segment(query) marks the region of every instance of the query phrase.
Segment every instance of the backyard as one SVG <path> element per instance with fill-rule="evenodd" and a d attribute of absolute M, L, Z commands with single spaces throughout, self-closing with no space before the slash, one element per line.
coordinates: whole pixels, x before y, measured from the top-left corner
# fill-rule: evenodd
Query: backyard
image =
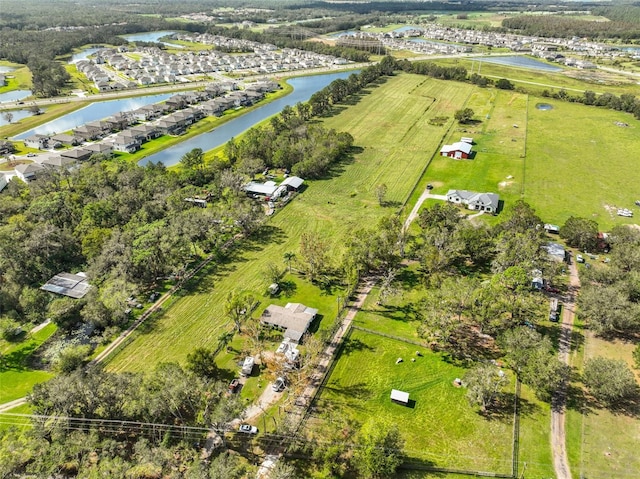
<path fill-rule="evenodd" d="M 509 407 L 494 416 L 484 417 L 468 404 L 465 389 L 454 385 L 454 379 L 464 377 L 465 369 L 449 362 L 440 354 L 433 353 L 429 349 L 409 343 L 354 329 L 344 343 L 335 365 L 318 401 L 318 408 L 321 414 L 325 407 L 336 408 L 362 423 L 369 417 L 397 424 L 405 441 L 405 452 L 408 458 L 439 467 L 505 473 L 511 472 L 513 408 Z M 408 407 L 390 401 L 391 388 L 409 392 L 410 401 Z M 397 358 L 402 358 L 402 362 L 396 364 Z M 513 390 L 513 380 L 509 387 Z M 311 424 L 319 419 L 311 419 Z"/>

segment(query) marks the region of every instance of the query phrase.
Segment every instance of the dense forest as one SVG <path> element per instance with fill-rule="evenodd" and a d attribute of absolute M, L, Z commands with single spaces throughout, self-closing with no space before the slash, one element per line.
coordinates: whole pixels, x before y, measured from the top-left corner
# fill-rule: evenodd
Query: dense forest
<path fill-rule="evenodd" d="M 548 37 L 567 38 L 576 37 L 598 39 L 618 38 L 624 41 L 640 39 L 640 22 L 629 19 L 604 22 L 599 22 L 570 18 L 566 18 L 561 15 L 519 15 L 502 20 L 502 26 L 514 32 L 527 35 Z"/>

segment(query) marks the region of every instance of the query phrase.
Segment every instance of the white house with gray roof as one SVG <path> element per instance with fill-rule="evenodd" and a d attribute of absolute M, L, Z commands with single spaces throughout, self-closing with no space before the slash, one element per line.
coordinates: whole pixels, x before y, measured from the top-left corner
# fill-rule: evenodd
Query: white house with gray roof
<path fill-rule="evenodd" d="M 492 214 L 496 214 L 499 206 L 499 195 L 494 193 L 481 193 L 465 190 L 456 190 L 452 189 L 447 192 L 446 197 L 447 201 L 453 203 L 466 205 L 468 209 L 492 213 Z"/>

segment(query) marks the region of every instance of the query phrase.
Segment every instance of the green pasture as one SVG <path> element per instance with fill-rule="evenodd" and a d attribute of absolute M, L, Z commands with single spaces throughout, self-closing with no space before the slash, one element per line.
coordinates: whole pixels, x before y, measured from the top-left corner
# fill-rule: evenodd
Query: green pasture
<path fill-rule="evenodd" d="M 334 262 L 338 264 L 346 235 L 354 229 L 373 225 L 382 216 L 392 214 L 409 195 L 448 127 L 429 126 L 428 119 L 445 114 L 450 117 L 463 103 L 472 87 L 462 84 L 437 81 L 414 75 L 399 75 L 389 79 L 351 105 L 339 106 L 335 115 L 322 120 L 327 127 L 351 131 L 358 152 L 335 167 L 330 177 L 308 183 L 307 188 L 268 222 L 262 233 L 241 242 L 226 263 L 207 267 L 194 282 L 169 304 L 158 319 L 150 321 L 132 343 L 114 358 L 108 367 L 114 370 L 142 370 L 163 361 L 184 359 L 191 349 L 198 346 L 216 347 L 218 336 L 232 328 L 222 313 L 224 301 L 229 291 L 240 289 L 262 294 L 267 285 L 263 272 L 270 261 L 284 265 L 283 256 L 285 252 L 298 252 L 301 233 L 310 231 L 317 232 L 330 242 Z M 319 313 L 327 318 L 335 317 L 338 290 L 327 291 L 327 306 L 321 307 Z M 385 182 L 388 187 L 387 201 L 393 206 L 382 208 L 376 203 L 375 186 Z M 314 295 L 302 300 L 311 307 Z"/>
<path fill-rule="evenodd" d="M 473 137 L 475 157 L 468 160 L 457 160 L 442 156 L 436 151 L 426 174 L 434 186 L 434 193 L 445 194 L 450 189 L 463 189 L 498 193 L 507 205 L 519 198 L 524 180 L 525 144 L 527 132 L 527 96 L 510 91 L 476 88 L 470 96 L 465 106 L 475 110 L 476 123 L 468 125 L 455 124 L 443 142 L 447 144 L 459 141 L 463 137 Z"/>
<path fill-rule="evenodd" d="M 484 417 L 468 404 L 465 388 L 456 388 L 452 381 L 463 376 L 465 369 L 445 361 L 443 357 L 426 348 L 354 329 L 345 341 L 330 377 L 320 396 L 318 404 L 321 411 L 324 407 L 338 408 L 362 423 L 372 417 L 398 425 L 405 442 L 405 452 L 409 458 L 426 461 L 436 466 L 470 470 L 509 473 L 511 469 L 513 410 L 510 406 L 491 418 Z M 411 393 L 409 407 L 390 402 L 391 388 Z M 508 389 L 511 393 L 514 386 L 512 382 Z M 402 358 L 403 362 L 396 364 L 397 358 Z"/>
<path fill-rule="evenodd" d="M 640 184 L 640 172 L 635 155 L 629 153 L 640 143 L 640 123 L 628 114 L 610 110 L 559 101 L 530 97 L 528 103 L 527 149 L 525 169 L 526 176 L 524 194 L 525 200 L 530 203 L 545 220 L 557 224 L 562 224 L 571 216 L 582 216 L 597 221 L 601 230 L 607 230 L 616 225 L 636 223 L 637 219 L 616 216 L 617 208 L 634 208 L 634 201 L 640 198 L 634 185 Z M 549 103 L 554 109 L 544 111 L 536 108 L 537 103 Z M 615 122 L 628 123 L 627 127 L 617 126 Z"/>
<path fill-rule="evenodd" d="M 0 413 L 0 432 L 7 429 L 15 428 L 23 430 L 31 427 L 32 423 L 30 417 L 14 416 L 12 414 L 32 414 L 32 408 L 30 404 L 23 404 L 2 413 Z"/>
<path fill-rule="evenodd" d="M 4 342 L 0 343 L 0 351 L 2 355 L 0 359 L 0 404 L 15 400 L 24 396 L 29 393 L 35 384 L 46 381 L 54 375 L 47 371 L 32 369 L 29 365 L 30 356 L 48 339 L 56 332 L 57 326 L 52 323 L 35 333 L 27 335 L 25 339 L 19 342 L 11 343 Z"/>
<path fill-rule="evenodd" d="M 491 12 L 452 12 L 449 14 L 438 14 L 437 23 L 442 25 L 468 28 L 497 27 L 501 27 L 503 19 L 513 16 L 508 14 Z M 464 13 L 468 18 L 457 18 L 457 16 Z"/>

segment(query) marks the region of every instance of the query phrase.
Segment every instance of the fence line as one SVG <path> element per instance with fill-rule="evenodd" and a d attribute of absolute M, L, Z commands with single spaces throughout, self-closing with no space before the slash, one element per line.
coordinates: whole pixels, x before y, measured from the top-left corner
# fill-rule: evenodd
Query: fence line
<path fill-rule="evenodd" d="M 352 328 L 365 332 L 372 334 L 407 343 L 426 348 L 429 348 L 429 346 L 421 342 L 401 337 L 388 334 L 373 330 L 360 326 L 356 325 L 352 325 Z"/>

